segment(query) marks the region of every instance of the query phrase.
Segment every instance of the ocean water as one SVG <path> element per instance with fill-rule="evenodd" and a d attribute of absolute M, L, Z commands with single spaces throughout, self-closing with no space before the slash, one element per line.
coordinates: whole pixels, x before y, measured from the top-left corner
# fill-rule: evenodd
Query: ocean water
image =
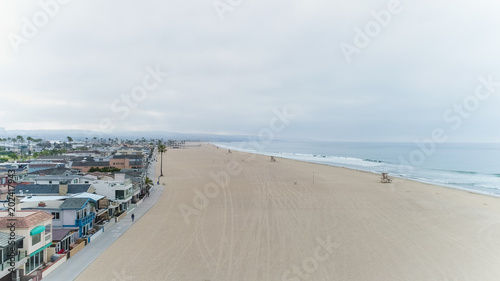
<path fill-rule="evenodd" d="M 253 142 L 218 142 L 213 144 L 223 148 L 236 150 L 323 164 L 377 173 L 387 172 L 392 176 L 400 177 L 438 185 L 468 190 L 474 192 L 495 196 L 500 196 L 500 144 L 443 143 L 439 144 L 393 143 L 334 142 L 303 142 L 275 141 L 264 143 L 255 141 Z"/>

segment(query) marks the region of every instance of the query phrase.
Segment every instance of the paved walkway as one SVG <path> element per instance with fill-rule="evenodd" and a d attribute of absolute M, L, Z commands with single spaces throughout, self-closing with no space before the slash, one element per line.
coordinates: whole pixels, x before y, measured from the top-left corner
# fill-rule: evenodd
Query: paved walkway
<path fill-rule="evenodd" d="M 164 189 L 164 187 L 160 185 L 155 185 L 151 190 L 150 197 L 146 197 L 142 204 L 141 204 L 129 213 L 125 218 L 111 226 L 108 230 L 104 232 L 91 243 L 90 243 L 80 251 L 69 259 L 45 278 L 42 279 L 45 281 L 67 281 L 74 280 L 82 272 L 100 255 L 122 235 L 131 227 L 132 223 L 130 215 L 135 213 L 135 221 L 139 220 L 157 201 Z M 155 179 L 150 175 L 154 173 L 154 162 L 151 168 L 148 172 L 151 179 Z"/>

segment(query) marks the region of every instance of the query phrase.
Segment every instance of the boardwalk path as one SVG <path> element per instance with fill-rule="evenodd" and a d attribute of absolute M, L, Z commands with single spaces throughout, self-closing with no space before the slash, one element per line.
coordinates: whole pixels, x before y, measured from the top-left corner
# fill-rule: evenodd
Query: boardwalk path
<path fill-rule="evenodd" d="M 68 260 L 58 268 L 42 280 L 46 281 L 65 281 L 74 280 L 82 272 L 99 256 L 124 234 L 133 224 L 131 220 L 130 213 L 124 218 L 115 224 L 107 231 L 103 233 L 93 242 L 89 244 L 79 252 Z M 131 212 L 135 214 L 135 223 L 137 223 L 151 208 L 158 200 L 163 192 L 164 186 L 158 185 L 151 189 L 150 197 L 145 198 L 142 204 L 140 205 Z M 155 179 L 155 165 L 153 164 L 148 172 L 148 176 L 152 179 Z"/>

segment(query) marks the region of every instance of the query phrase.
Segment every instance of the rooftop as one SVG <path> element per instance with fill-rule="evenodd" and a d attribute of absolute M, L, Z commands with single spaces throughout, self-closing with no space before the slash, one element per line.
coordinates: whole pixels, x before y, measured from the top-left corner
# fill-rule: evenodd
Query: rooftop
<path fill-rule="evenodd" d="M 41 200 L 39 201 L 26 201 L 21 203 L 20 205 L 23 210 L 28 209 L 54 209 L 60 209 L 62 204 L 65 202 L 62 200 Z M 45 203 L 45 207 L 42 207 L 38 205 L 41 201 Z"/>
<path fill-rule="evenodd" d="M 82 209 L 87 203 L 90 199 L 91 198 L 69 198 L 64 201 L 64 203 L 59 207 L 62 209 Z"/>
<path fill-rule="evenodd" d="M 69 196 L 62 196 L 56 195 L 58 196 L 35 196 L 23 197 L 21 200 L 20 198 L 20 202 L 38 202 L 36 203 L 43 201 L 45 202 L 58 200 L 62 200 L 71 197 Z"/>
<path fill-rule="evenodd" d="M 72 172 L 72 170 L 68 168 L 60 167 L 56 168 L 52 168 L 39 171 L 36 171 L 28 173 L 30 175 L 36 175 L 41 173 L 45 175 L 62 175 L 67 172 Z"/>
<path fill-rule="evenodd" d="M 8 246 L 9 246 L 10 235 L 9 233 L 1 232 L 0 233 L 0 248 L 5 248 Z M 19 235 L 15 235 L 15 241 L 20 241 L 18 240 L 24 239 L 24 237 Z"/>
<path fill-rule="evenodd" d="M 79 162 L 73 162 L 72 166 L 75 167 L 105 167 L 109 166 L 109 161 L 87 161 L 85 162 L 81 161 Z"/>
<path fill-rule="evenodd" d="M 77 175 L 71 175 L 67 176 L 63 175 L 30 175 L 29 177 L 33 179 L 34 180 L 72 180 L 76 178 L 84 178 L 84 177 Z M 93 180 L 91 179 L 89 178 L 89 180 Z M 39 171 L 42 172 L 43 174 L 43 171 Z"/>
<path fill-rule="evenodd" d="M 83 192 L 72 196 L 72 198 L 90 198 L 92 200 L 97 201 L 103 198 L 105 198 L 105 196 L 91 193 Z"/>
<path fill-rule="evenodd" d="M 115 155 L 114 154 L 113 159 L 141 159 L 144 157 L 141 155 Z"/>
<path fill-rule="evenodd" d="M 47 213 L 43 211 L 17 211 L 15 217 L 10 217 L 9 212 L 5 211 L 0 211 L 0 228 L 8 228 L 11 223 L 15 222 L 17 228 L 29 228 L 37 225 L 46 221 L 50 219 L 51 221 L 52 216 Z"/>
<path fill-rule="evenodd" d="M 73 229 L 57 229 L 53 228 L 52 231 L 52 240 L 55 241 L 60 241 L 69 234 L 72 230 Z"/>
<path fill-rule="evenodd" d="M 25 185 L 20 185 L 16 186 L 15 191 L 16 194 L 21 194 L 25 195 L 30 194 L 59 194 L 59 185 L 55 184 L 27 184 Z M 67 194 L 74 194 L 83 192 L 87 192 L 90 188 L 92 184 L 69 184 Z"/>
<path fill-rule="evenodd" d="M 56 167 L 61 165 L 61 163 L 31 163 L 30 162 L 29 167 Z"/>
<path fill-rule="evenodd" d="M 38 159 L 48 160 L 51 159 L 68 160 L 72 159 L 75 156 L 61 155 L 55 155 L 53 156 L 39 156 Z"/>

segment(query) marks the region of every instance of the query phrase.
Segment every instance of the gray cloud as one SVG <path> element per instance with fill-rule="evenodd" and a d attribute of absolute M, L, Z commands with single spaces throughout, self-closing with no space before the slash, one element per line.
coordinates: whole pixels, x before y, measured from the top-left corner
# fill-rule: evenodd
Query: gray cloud
<path fill-rule="evenodd" d="M 495 13 L 499 5 L 492 0 L 468 3 L 417 1 L 400 1 L 404 11 L 393 16 L 390 24 L 347 64 L 339 46 L 343 41 L 352 44 L 356 27 L 363 28 L 372 18 L 371 12 L 386 8 L 389 1 L 273 1 L 244 1 L 220 20 L 210 0 L 194 3 L 183 1 L 73 1 L 61 6 L 58 14 L 15 54 L 8 39 L 10 32 L 20 34 L 24 17 L 31 18 L 40 8 L 37 3 L 22 3 L 7 1 L 0 17 L 2 39 L 0 43 L 0 94 L 4 105 L 0 110 L 0 126 L 9 129 L 55 129 L 59 128 L 94 129 L 103 118 L 116 118 L 110 105 L 142 83 L 147 67 L 159 66 L 171 76 L 153 90 L 124 120 L 116 120 L 117 130 L 164 130 L 184 132 L 227 133 L 256 135 L 262 127 L 267 126 L 273 110 L 287 105 L 298 115 L 280 136 L 346 140 L 410 140 L 427 137 L 435 127 L 448 128 L 451 124 L 443 121 L 442 114 L 473 93 L 479 76 L 493 75 L 495 81 L 500 81 L 497 51 L 500 46 L 498 31 L 500 20 Z M 458 130 L 449 130 L 450 139 L 457 141 L 500 141 L 498 107 L 500 100 L 497 93 L 478 107 Z"/>

